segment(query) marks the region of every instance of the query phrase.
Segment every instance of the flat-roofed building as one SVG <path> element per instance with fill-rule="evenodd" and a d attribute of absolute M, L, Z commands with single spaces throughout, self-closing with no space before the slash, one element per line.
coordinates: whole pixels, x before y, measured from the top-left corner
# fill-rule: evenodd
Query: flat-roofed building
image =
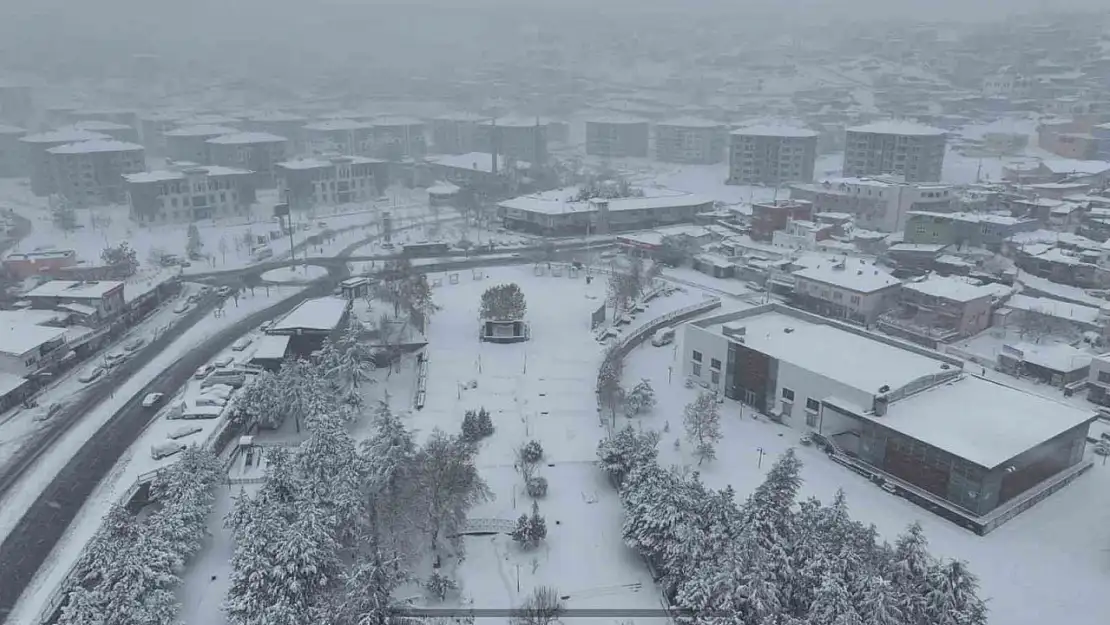
<path fill-rule="evenodd" d="M 649 121 L 637 117 L 610 114 L 592 117 L 585 122 L 586 142 L 586 154 L 606 158 L 623 158 L 627 157 L 646 158 L 649 154 L 650 132 Z"/>
<path fill-rule="evenodd" d="M 712 210 L 714 201 L 705 197 L 660 188 L 644 188 L 642 197 L 635 197 L 576 201 L 577 188 L 555 190 L 511 199 L 498 204 L 498 215 L 506 228 L 548 236 L 612 232 L 652 228 L 680 223 L 693 223 L 696 214 Z"/>
<path fill-rule="evenodd" d="M 956 276 L 945 277 L 932 275 L 924 279 L 904 284 L 899 292 L 896 306 L 878 317 L 878 329 L 933 349 L 941 344 L 972 336 L 990 327 L 993 307 L 999 300 L 997 290 L 989 286 L 976 284 L 967 278 Z"/>
<path fill-rule="evenodd" d="M 489 118 L 474 113 L 459 112 L 437 116 L 431 122 L 432 144 L 434 151 L 441 154 L 463 154 L 476 151 L 478 147 L 477 143 L 478 125 Z"/>
<path fill-rule="evenodd" d="M 99 120 L 82 120 L 74 123 L 72 127 L 77 129 L 105 134 L 118 141 L 133 143 L 140 143 L 140 137 L 139 132 L 135 127 L 115 122 Z"/>
<path fill-rule="evenodd" d="M 25 176 L 28 170 L 26 161 L 27 151 L 25 145 L 20 143 L 20 139 L 28 135 L 28 131 L 23 128 L 0 124 L 0 178 L 19 177 Z"/>
<path fill-rule="evenodd" d="M 65 305 L 76 304 L 91 309 L 84 314 L 98 322 L 103 322 L 121 313 L 126 303 L 124 293 L 125 283 L 120 281 L 78 281 L 55 280 L 44 283 L 23 296 L 37 309 L 55 309 Z"/>
<path fill-rule="evenodd" d="M 26 323 L 0 325 L 0 373 L 22 377 L 30 375 L 60 360 L 64 353 L 66 331 L 62 328 L 43 326 Z"/>
<path fill-rule="evenodd" d="M 379 158 L 396 161 L 406 158 L 418 158 L 427 153 L 426 125 L 422 120 L 414 118 L 401 116 L 384 116 L 371 119 L 373 148 L 371 155 Z"/>
<path fill-rule="evenodd" d="M 305 132 L 304 127 L 308 120 L 304 116 L 277 111 L 267 111 L 253 114 L 246 117 L 241 124 L 245 131 L 267 133 L 288 138 L 290 145 L 290 153 L 295 155 L 305 150 Z"/>
<path fill-rule="evenodd" d="M 289 141 L 284 137 L 267 133 L 240 133 L 212 138 L 208 142 L 212 164 L 248 170 L 254 172 L 258 188 L 272 188 L 276 185 L 275 164 L 286 160 L 289 152 Z"/>
<path fill-rule="evenodd" d="M 545 121 L 539 118 L 517 117 L 504 117 L 493 120 L 488 118 L 478 124 L 476 141 L 478 151 L 502 155 L 510 159 L 541 165 L 545 163 L 548 157 L 548 127 Z"/>
<path fill-rule="evenodd" d="M 77 253 L 71 249 L 49 249 L 26 252 L 14 252 L 7 255 L 3 260 L 3 268 L 10 275 L 20 280 L 53 272 L 68 267 L 75 266 L 78 262 Z"/>
<path fill-rule="evenodd" d="M 179 121 L 187 116 L 180 112 L 157 111 L 141 115 L 139 121 L 139 131 L 141 142 L 151 156 L 160 157 L 166 156 L 166 142 L 164 133 L 180 127 Z"/>
<path fill-rule="evenodd" d="M 112 140 L 96 140 L 63 145 L 46 150 L 51 162 L 58 193 L 73 205 L 80 207 L 113 204 L 126 203 L 126 190 L 124 186 L 124 175 L 146 170 L 145 149 L 138 144 Z"/>
<path fill-rule="evenodd" d="M 31 192 L 38 197 L 45 197 L 58 192 L 58 186 L 54 176 L 53 161 L 48 150 L 57 147 L 78 142 L 110 140 L 109 136 L 105 134 L 71 128 L 65 128 L 57 130 L 23 136 L 18 140 L 25 148 L 26 159 L 30 172 Z"/>
<path fill-rule="evenodd" d="M 195 165 L 178 169 L 136 173 L 124 176 L 132 220 L 142 224 L 189 223 L 197 221 L 247 215 L 256 198 L 255 178 L 249 170 L 208 165 Z"/>
<path fill-rule="evenodd" d="M 658 122 L 655 126 L 655 151 L 656 159 L 663 162 L 701 164 L 713 164 L 721 162 L 725 156 L 727 137 L 727 130 L 724 125 L 711 120 L 687 117 Z"/>
<path fill-rule="evenodd" d="M 332 156 L 328 157 L 310 157 L 281 162 L 275 165 L 280 196 L 288 201 L 292 210 L 310 210 L 317 206 L 331 206 L 348 203 L 372 201 L 379 196 L 384 184 L 379 187 L 378 178 L 384 176 L 384 169 L 389 166 L 385 161 L 358 156 Z"/>
<path fill-rule="evenodd" d="M 859 177 L 892 174 L 902 176 L 908 182 L 937 182 L 941 180 L 947 133 L 943 130 L 912 122 L 890 120 L 849 128 L 846 132 L 846 144 L 842 172 L 846 177 Z"/>
<path fill-rule="evenodd" d="M 886 232 L 898 232 L 904 230 L 910 211 L 928 211 L 940 213 L 954 211 L 956 207 L 956 193 L 952 185 L 911 183 L 894 176 L 880 176 L 871 178 L 833 178 L 814 183 L 790 184 L 790 198 L 812 201 L 815 214 L 826 212 L 848 213 L 854 216 L 854 224 L 861 228 Z"/>
<path fill-rule="evenodd" d="M 335 335 L 344 325 L 350 313 L 352 302 L 342 297 L 329 296 L 304 301 L 284 316 L 273 323 L 265 332 L 270 336 L 286 336 L 291 337 L 287 352 L 307 357 L 320 348 L 326 339 Z"/>
<path fill-rule="evenodd" d="M 313 154 L 329 154 L 338 153 L 344 155 L 364 155 L 369 154 L 372 148 L 372 134 L 373 126 L 365 121 L 346 119 L 329 119 L 306 124 L 303 128 L 306 144 L 306 151 Z"/>
<path fill-rule="evenodd" d="M 813 180 L 819 132 L 792 125 L 753 125 L 734 130 L 730 134 L 728 184 L 779 186 L 786 183 L 809 182 Z"/>
<path fill-rule="evenodd" d="M 869 474 L 917 504 L 978 533 L 986 533 L 1028 507 L 1027 499 L 1042 499 L 1091 465 L 1083 457 L 1088 429 L 1098 414 L 963 372 L 961 360 L 774 303 L 736 312 L 724 313 L 684 324 L 681 348 L 682 372 L 697 384 L 748 405 L 787 426 L 814 433 L 837 462 Z"/>
<path fill-rule="evenodd" d="M 220 125 L 207 124 L 205 125 L 191 125 L 178 127 L 163 133 L 166 157 L 172 161 L 179 162 L 190 162 L 204 165 L 211 164 L 211 151 L 208 141 L 221 136 L 232 135 L 240 132 L 233 127 Z"/>
<path fill-rule="evenodd" d="M 790 300 L 793 305 L 818 314 L 866 326 L 873 325 L 880 315 L 895 304 L 902 282 L 870 260 L 843 256 L 813 254 L 799 259 L 799 264 L 806 265 L 800 269 L 793 271 L 794 287 Z"/>

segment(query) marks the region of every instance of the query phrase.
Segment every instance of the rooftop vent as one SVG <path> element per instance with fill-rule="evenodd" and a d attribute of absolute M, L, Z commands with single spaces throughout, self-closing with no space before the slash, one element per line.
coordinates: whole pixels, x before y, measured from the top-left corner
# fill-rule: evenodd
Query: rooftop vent
<path fill-rule="evenodd" d="M 887 410 L 889 406 L 889 398 L 884 395 L 875 397 L 873 405 L 873 412 L 875 416 L 880 417 L 887 415 Z"/>

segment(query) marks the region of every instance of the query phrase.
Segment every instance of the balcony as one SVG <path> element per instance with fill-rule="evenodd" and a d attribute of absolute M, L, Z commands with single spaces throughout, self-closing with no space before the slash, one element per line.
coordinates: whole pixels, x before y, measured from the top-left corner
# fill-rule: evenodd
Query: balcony
<path fill-rule="evenodd" d="M 880 315 L 877 321 L 879 328 L 885 332 L 928 345 L 932 344 L 949 342 L 962 337 L 960 330 L 949 325 L 944 317 L 935 315 L 909 307 L 887 312 Z"/>

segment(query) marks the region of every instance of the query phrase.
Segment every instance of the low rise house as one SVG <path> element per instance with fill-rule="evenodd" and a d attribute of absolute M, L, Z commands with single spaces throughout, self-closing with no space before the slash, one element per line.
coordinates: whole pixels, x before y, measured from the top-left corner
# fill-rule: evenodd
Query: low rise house
<path fill-rule="evenodd" d="M 1110 407 L 1110 353 L 1104 353 L 1092 358 L 1089 368 L 1087 390 L 1087 399 L 1093 403 L 1106 407 Z"/>
<path fill-rule="evenodd" d="M 516 161 L 501 154 L 495 159 L 493 154 L 482 152 L 472 152 L 467 154 L 431 156 L 427 160 L 433 178 L 462 186 L 489 189 L 499 188 L 507 183 L 507 181 L 520 176 L 531 167 L 530 162 Z"/>
<path fill-rule="evenodd" d="M 1093 356 L 1087 352 L 1063 343 L 1038 343 L 1021 342 L 1004 345 L 998 356 L 998 368 L 1004 372 L 1017 377 L 1029 377 L 1056 387 L 1064 388 L 1073 383 L 1087 380 Z"/>
<path fill-rule="evenodd" d="M 772 244 L 778 247 L 786 247 L 799 250 L 815 251 L 822 247 L 822 242 L 832 241 L 832 237 L 837 231 L 837 227 L 831 224 L 820 224 L 806 220 L 789 220 L 784 229 L 773 231 L 772 236 Z"/>
<path fill-rule="evenodd" d="M 5 272 L 9 275 L 20 280 L 48 273 L 68 267 L 75 266 L 78 261 L 76 251 L 68 249 L 64 250 L 50 249 L 28 252 L 13 252 L 3 259 L 3 265 Z"/>
<path fill-rule="evenodd" d="M 1007 300 L 1004 308 L 999 310 L 997 325 L 1015 328 L 1023 338 L 1038 339 L 1049 336 L 1054 336 L 1073 339 L 1092 333 L 1096 336 L 1105 336 L 1110 325 L 1110 306 L 1105 306 L 1106 310 L 1090 306 L 1041 297 L 1036 297 L 1019 293 L 1014 295 Z"/>
<path fill-rule="evenodd" d="M 121 313 L 125 307 L 124 282 L 114 281 L 76 281 L 54 280 L 45 283 L 26 293 L 25 297 L 35 309 L 62 309 L 77 313 L 86 318 L 90 323 L 99 324 L 106 322 Z"/>
<path fill-rule="evenodd" d="M 912 211 L 908 213 L 903 233 L 903 242 L 915 244 L 941 244 L 958 248 L 969 247 L 981 247 L 996 251 L 1000 250 L 1007 240 L 1019 233 L 1035 231 L 1040 228 L 1040 223 L 1034 219 L 1016 218 L 1011 216 L 976 213 L 941 213 L 930 211 Z"/>
<path fill-rule="evenodd" d="M 124 176 L 132 220 L 143 224 L 190 223 L 196 221 L 246 215 L 256 199 L 255 179 L 251 171 L 211 165 L 207 166 L 189 166 L 179 169 L 137 173 Z"/>
<path fill-rule="evenodd" d="M 809 221 L 813 219 L 814 212 L 812 203 L 807 200 L 787 199 L 789 200 L 775 200 L 768 202 L 757 202 L 752 204 L 751 229 L 750 234 L 753 240 L 769 242 L 773 241 L 774 233 L 785 230 L 790 221 Z"/>
<path fill-rule="evenodd" d="M 879 316 L 877 326 L 882 331 L 934 349 L 939 345 L 978 334 L 990 326 L 993 308 L 997 302 L 996 291 L 989 287 L 975 284 L 964 278 L 954 277 L 930 276 L 922 280 L 905 283 L 899 292 L 896 306 Z"/>
<path fill-rule="evenodd" d="M 794 291 L 790 298 L 791 304 L 799 308 L 825 316 L 845 320 L 870 327 L 880 315 L 896 303 L 902 283 L 872 261 L 843 256 L 825 258 L 793 272 L 794 280 Z"/>
<path fill-rule="evenodd" d="M 1098 286 L 1100 252 L 1093 251 L 1078 252 L 1045 244 L 1022 245 L 1016 254 L 1015 261 L 1018 267 L 1033 275 L 1045 278 L 1057 283 L 1089 288 Z"/>
<path fill-rule="evenodd" d="M 275 322 L 266 330 L 266 334 L 272 336 L 286 336 L 290 338 L 287 352 L 306 358 L 321 348 L 325 340 L 336 335 L 344 325 L 350 313 L 352 302 L 344 298 L 329 296 L 304 301 L 284 316 Z"/>
<path fill-rule="evenodd" d="M 6 325 L 0 325 L 0 373 L 21 378 L 25 378 L 45 369 L 49 369 L 60 362 L 68 351 L 65 347 L 66 329 L 29 324 Z M 7 384 L 11 385 L 13 381 L 9 379 Z"/>

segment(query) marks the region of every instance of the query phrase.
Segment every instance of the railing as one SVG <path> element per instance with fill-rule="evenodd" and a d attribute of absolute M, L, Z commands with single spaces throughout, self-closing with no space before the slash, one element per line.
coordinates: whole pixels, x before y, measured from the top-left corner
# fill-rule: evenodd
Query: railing
<path fill-rule="evenodd" d="M 426 398 L 426 389 L 428 370 L 428 357 L 426 351 L 419 355 L 419 367 L 416 385 L 416 389 L 414 405 L 418 411 L 424 407 Z"/>

